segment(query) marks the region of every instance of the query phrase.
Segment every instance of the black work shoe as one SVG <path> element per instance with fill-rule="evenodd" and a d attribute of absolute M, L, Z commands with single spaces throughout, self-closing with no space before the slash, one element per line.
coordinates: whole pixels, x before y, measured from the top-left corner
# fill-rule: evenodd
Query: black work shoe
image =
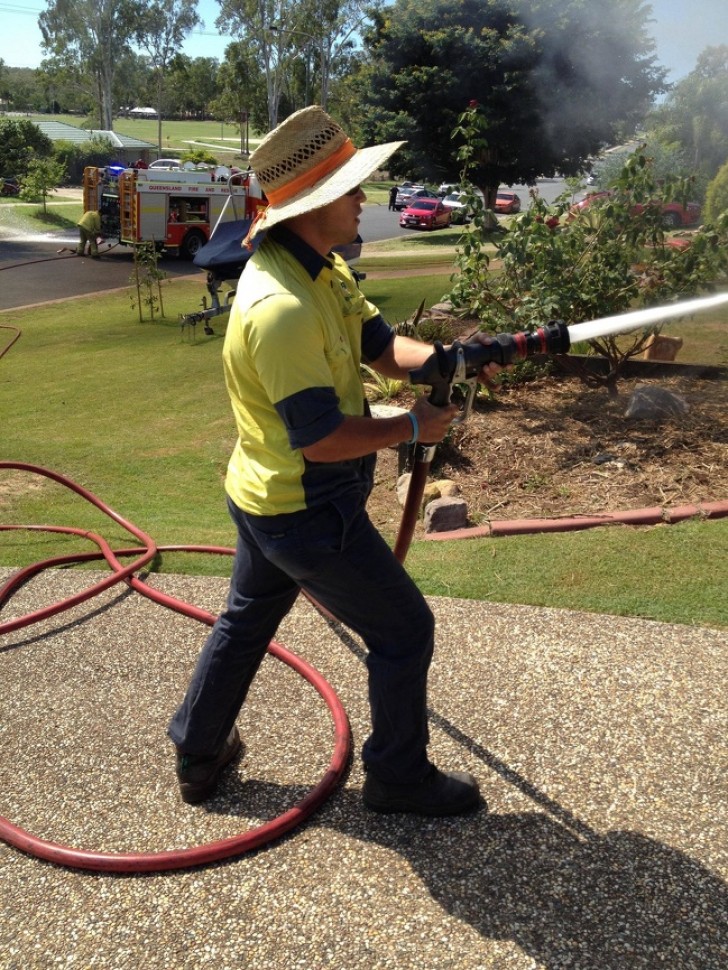
<path fill-rule="evenodd" d="M 178 752 L 176 769 L 182 798 L 186 803 L 195 804 L 205 800 L 214 792 L 221 772 L 238 754 L 242 746 L 238 728 L 234 726 L 220 751 L 215 755 L 194 755 Z"/>
<path fill-rule="evenodd" d="M 484 805 L 474 776 L 464 772 L 442 772 L 433 765 L 421 783 L 406 784 L 384 783 L 371 774 L 367 774 L 362 793 L 364 803 L 369 809 L 382 813 L 405 812 L 429 816 L 446 816 L 464 813 Z"/>

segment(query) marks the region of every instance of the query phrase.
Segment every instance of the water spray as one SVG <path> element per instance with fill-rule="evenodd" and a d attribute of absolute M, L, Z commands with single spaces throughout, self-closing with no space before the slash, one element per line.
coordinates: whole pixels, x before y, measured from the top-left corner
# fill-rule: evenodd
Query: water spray
<path fill-rule="evenodd" d="M 456 341 L 446 349 L 439 340 L 434 343 L 434 352 L 421 367 L 409 372 L 412 383 L 431 386 L 430 402 L 440 407 L 449 404 L 453 385 L 468 385 L 466 400 L 456 422 L 465 421 L 470 414 L 477 389 L 477 378 L 483 367 L 492 362 L 506 366 L 534 355 L 555 355 L 568 353 L 573 343 L 631 331 L 659 323 L 670 318 L 685 316 L 720 306 L 728 302 L 728 292 L 707 297 L 634 311 L 567 326 L 562 321 L 553 321 L 531 332 L 502 333 L 493 337 L 490 343 Z"/>
<path fill-rule="evenodd" d="M 647 327 L 669 318 L 686 316 L 728 303 L 728 292 L 713 296 L 635 311 L 568 326 L 560 321 L 553 321 L 531 332 L 504 333 L 495 336 L 489 343 L 456 341 L 446 349 L 439 340 L 434 342 L 434 352 L 420 368 L 410 371 L 410 382 L 431 386 L 430 403 L 442 407 L 450 403 L 453 387 L 457 385 L 466 387 L 464 403 L 453 423 L 463 423 L 470 415 L 477 392 L 479 375 L 483 367 L 492 362 L 506 366 L 535 355 L 555 355 L 568 353 L 573 343 Z M 436 447 L 434 443 L 418 442 L 415 447 L 413 467 L 399 531 L 394 546 L 394 554 L 401 563 L 405 560 L 415 530 L 429 467 L 434 457 Z"/>
<path fill-rule="evenodd" d="M 669 318 L 687 316 L 723 305 L 728 302 L 728 293 L 721 293 L 713 296 L 700 298 L 673 304 L 658 306 L 603 318 L 593 321 L 570 325 L 568 329 L 572 343 L 620 333 L 624 333 L 659 323 Z"/>

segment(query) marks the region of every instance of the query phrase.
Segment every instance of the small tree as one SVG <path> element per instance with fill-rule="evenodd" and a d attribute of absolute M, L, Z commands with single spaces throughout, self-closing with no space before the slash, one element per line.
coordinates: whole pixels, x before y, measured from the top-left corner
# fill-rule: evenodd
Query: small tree
<path fill-rule="evenodd" d="M 53 149 L 53 145 L 49 138 L 41 132 L 37 125 L 25 119 L 0 118 L 0 177 L 24 177 L 33 158 L 51 156 Z"/>
<path fill-rule="evenodd" d="M 139 243 L 134 248 L 134 274 L 129 278 L 136 288 L 136 304 L 133 294 L 130 294 L 132 308 L 137 308 L 140 322 L 144 321 L 144 308 L 148 308 L 150 321 L 154 321 L 156 314 L 164 318 L 164 309 L 161 283 L 168 275 L 158 267 L 159 252 L 154 242 Z"/>
<path fill-rule="evenodd" d="M 53 194 L 66 177 L 66 170 L 63 164 L 51 158 L 36 158 L 30 161 L 20 194 L 21 199 L 33 202 L 42 201 L 43 207 L 43 218 L 47 219 L 48 215 L 47 208 L 47 197 Z"/>
<path fill-rule="evenodd" d="M 664 179 L 658 186 L 648 156 L 640 149 L 627 159 L 606 196 L 577 213 L 573 209 L 569 192 L 549 208 L 534 190 L 530 209 L 514 219 L 508 232 L 493 239 L 502 268 L 490 270 L 488 257 L 483 248 L 484 231 L 481 214 L 476 211 L 470 232 L 465 231 L 457 254 L 458 273 L 454 278 L 449 300 L 463 313 L 478 318 L 486 331 L 529 329 L 555 318 L 573 324 L 698 295 L 728 273 L 728 212 L 702 228 L 683 246 L 677 246 L 664 225 L 661 202 L 686 201 L 690 191 L 689 180 Z M 618 377 L 624 362 L 642 351 L 650 335 L 660 331 L 657 325 L 629 337 L 605 337 L 590 341 L 591 348 L 609 362 L 608 373 L 601 377 L 585 370 L 580 376 L 589 383 L 604 385 L 616 395 Z M 477 105 L 471 105 L 461 120 L 461 129 L 478 137 Z"/>

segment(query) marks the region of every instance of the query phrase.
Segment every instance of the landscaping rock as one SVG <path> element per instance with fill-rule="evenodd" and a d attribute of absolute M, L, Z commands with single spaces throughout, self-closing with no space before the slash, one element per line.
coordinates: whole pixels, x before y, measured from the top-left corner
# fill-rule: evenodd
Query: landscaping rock
<path fill-rule="evenodd" d="M 664 388 L 653 385 L 637 385 L 630 398 L 626 412 L 626 417 L 639 419 L 660 420 L 673 416 L 687 413 L 689 409 L 687 402 L 679 395 Z"/>
<path fill-rule="evenodd" d="M 424 528 L 426 533 L 451 531 L 467 527 L 468 520 L 467 504 L 464 499 L 456 497 L 437 498 L 427 504 L 424 514 Z"/>

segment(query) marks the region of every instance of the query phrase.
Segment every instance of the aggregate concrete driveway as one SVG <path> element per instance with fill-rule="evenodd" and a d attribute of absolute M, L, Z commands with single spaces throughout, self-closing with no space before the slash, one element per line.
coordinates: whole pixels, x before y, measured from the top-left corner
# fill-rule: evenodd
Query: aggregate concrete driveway
<path fill-rule="evenodd" d="M 307 823 L 263 850 L 199 869 L 148 875 L 91 873 L 54 866 L 0 842 L 0 969 L 45 968 L 245 970 L 526 970 L 532 968 L 591 970 L 718 970 L 728 965 L 728 850 L 726 783 L 725 631 L 525 607 L 434 598 L 440 640 L 430 684 L 432 755 L 440 764 L 468 768 L 478 776 L 491 810 L 451 821 L 377 816 L 361 807 L 358 750 L 368 727 L 364 672 L 359 644 L 301 600 L 279 632 L 278 640 L 314 665 L 336 689 L 349 715 L 356 755 L 345 782 Z M 247 749 L 244 760 L 228 773 L 220 794 L 203 808 L 179 802 L 165 724 L 189 677 L 205 628 L 120 587 L 87 604 L 6 637 L 0 643 L 0 814 L 44 839 L 95 850 L 142 852 L 178 848 L 235 835 L 286 810 L 317 782 L 326 769 L 332 746 L 331 717 L 311 686 L 274 658 L 266 660 L 239 724 Z M 0 616 L 2 622 L 72 593 L 88 582 L 88 573 L 54 570 L 25 585 Z M 214 613 L 223 606 L 225 580 L 158 576 L 153 584 Z"/>

